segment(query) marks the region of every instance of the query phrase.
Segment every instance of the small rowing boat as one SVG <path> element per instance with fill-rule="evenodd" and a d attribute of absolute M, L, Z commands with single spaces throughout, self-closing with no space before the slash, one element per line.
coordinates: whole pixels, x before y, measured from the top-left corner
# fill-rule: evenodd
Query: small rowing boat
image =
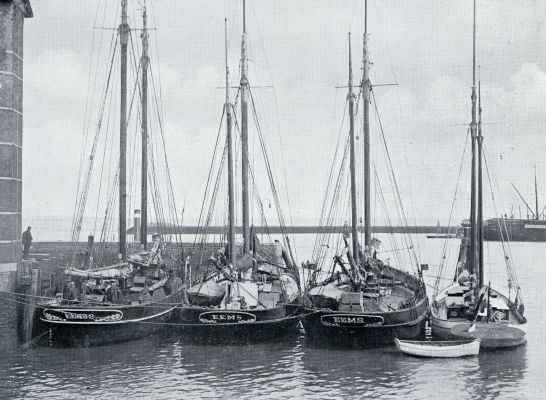
<path fill-rule="evenodd" d="M 431 357 L 448 358 L 468 356 L 475 356 L 479 354 L 480 346 L 480 339 L 472 340 L 442 341 L 414 341 L 400 340 L 395 337 L 395 343 L 398 350 L 403 353 L 416 356 L 425 357 Z"/>

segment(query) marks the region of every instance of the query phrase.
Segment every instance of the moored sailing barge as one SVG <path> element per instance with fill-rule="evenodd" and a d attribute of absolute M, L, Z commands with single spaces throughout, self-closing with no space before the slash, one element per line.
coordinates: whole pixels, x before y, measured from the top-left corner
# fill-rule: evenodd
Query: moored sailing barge
<path fill-rule="evenodd" d="M 344 236 L 345 247 L 340 254 L 335 255 L 333 265 L 328 266 L 328 275 L 320 277 L 322 250 L 318 252 L 317 262 L 307 266 L 312 269 L 309 275 L 304 314 L 302 321 L 308 340 L 329 343 L 355 344 L 365 346 L 373 346 L 381 344 L 392 344 L 394 338 L 417 339 L 424 335 L 425 322 L 428 312 L 428 301 L 424 282 L 418 265 L 416 275 L 391 266 L 377 257 L 380 241 L 371 237 L 371 193 L 370 180 L 371 174 L 370 151 L 369 108 L 371 100 L 371 85 L 369 77 L 370 62 L 368 57 L 367 2 L 365 2 L 365 22 L 363 52 L 363 75 L 361 86 L 363 114 L 364 162 L 364 250 L 360 246 L 358 238 L 357 191 L 355 128 L 355 103 L 356 97 L 353 93 L 353 80 L 350 41 L 349 34 L 349 75 L 348 94 L 349 126 L 348 149 L 350 159 L 351 245 L 348 241 L 349 234 Z M 329 248 L 328 243 L 318 243 L 318 249 Z M 340 192 L 339 178 L 334 190 Z M 343 169 L 345 155 L 341 164 Z M 333 205 L 337 196 L 333 196 Z"/>
<path fill-rule="evenodd" d="M 104 266 L 103 260 L 94 260 L 92 253 L 86 265 L 76 265 L 76 256 L 65 273 L 72 281 L 55 297 L 46 298 L 36 304 L 40 310 L 39 322 L 47 328 L 53 341 L 78 346 L 99 345 L 130 340 L 145 336 L 160 330 L 183 298 L 184 287 L 173 269 L 168 272 L 163 253 L 164 245 L 159 233 L 153 234 L 153 247 L 147 252 L 147 213 L 148 180 L 156 172 L 148 173 L 147 164 L 154 156 L 148 156 L 148 143 L 151 139 L 148 134 L 148 68 L 149 64 L 147 18 L 146 8 L 143 7 L 142 49 L 141 64 L 141 87 L 140 118 L 142 160 L 141 185 L 142 226 L 140 232 L 140 252 L 127 257 L 126 235 L 127 199 L 126 175 L 127 171 L 127 62 L 128 43 L 130 31 L 127 13 L 127 0 L 121 0 L 121 23 L 118 30 L 121 66 L 120 102 L 119 157 L 114 188 L 119 188 L 119 259 L 116 264 Z M 71 242 L 77 242 L 80 233 L 96 150 L 103 116 L 101 112 L 89 160 L 89 168 L 84 175 L 84 182 L 81 186 L 73 224 Z M 107 207 L 101 238 L 105 245 L 114 197 L 112 190 Z M 101 110 L 103 111 L 111 81 L 111 75 L 117 43 L 112 50 L 112 62 L 109 69 Z M 159 189 L 153 186 L 154 204 L 160 204 Z"/>
<path fill-rule="evenodd" d="M 431 324 L 433 336 L 446 340 L 469 339 L 480 339 L 480 348 L 510 348 L 526 343 L 525 330 L 526 321 L 521 291 L 514 268 L 506 251 L 507 237 L 503 241 L 503 256 L 508 272 L 508 286 L 510 291 L 508 297 L 491 287 L 491 283 L 485 285 L 484 255 L 483 192 L 482 175 L 483 143 L 480 100 L 476 92 L 476 1 L 474 0 L 473 57 L 472 108 L 472 117 L 470 128 L 472 143 L 470 221 L 463 224 L 464 232 L 452 283 L 445 288 L 440 288 L 442 264 L 437 278 L 433 302 L 431 308 Z"/>
<path fill-rule="evenodd" d="M 242 222 L 242 246 L 236 242 L 235 193 L 235 141 L 233 132 L 234 108 L 229 93 L 229 73 L 227 65 L 227 26 L 226 31 L 226 96 L 223 113 L 225 117 L 226 133 L 224 152 L 215 182 L 219 182 L 224 158 L 227 154 L 227 242 L 219 247 L 213 255 L 207 258 L 204 254 L 207 226 L 203 226 L 203 233 L 197 251 L 196 270 L 209 271 L 196 280 L 189 274 L 188 301 L 177 309 L 173 316 L 170 326 L 182 335 L 204 341 L 245 341 L 277 338 L 280 334 L 298 332 L 301 301 L 299 270 L 293 259 L 289 241 L 284 230 L 283 238 L 284 248 L 280 243 L 260 244 L 251 228 L 250 202 L 252 187 L 261 219 L 265 221 L 263 205 L 257 195 L 256 181 L 249 157 L 249 110 L 257 118 L 248 77 L 247 37 L 246 24 L 246 2 L 243 0 L 243 30 L 241 50 L 240 79 L 237 98 L 240 102 L 240 130 Z M 285 227 L 280 207 L 279 198 L 274 185 L 268 157 L 258 123 L 255 130 L 259 137 L 265 165 L 271 185 L 271 191 L 277 210 L 280 226 Z M 217 186 L 212 189 L 211 199 L 207 216 L 215 211 L 215 200 L 219 190 Z M 207 204 L 207 193 L 203 205 Z"/>

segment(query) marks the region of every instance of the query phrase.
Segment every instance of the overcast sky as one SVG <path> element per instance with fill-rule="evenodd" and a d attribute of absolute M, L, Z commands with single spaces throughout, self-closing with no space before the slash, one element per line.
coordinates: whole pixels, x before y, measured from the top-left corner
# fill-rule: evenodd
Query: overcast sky
<path fill-rule="evenodd" d="M 387 1 L 369 0 L 369 22 L 372 84 L 395 83 L 399 86 L 376 87 L 375 94 L 409 219 L 422 223 L 434 224 L 448 219 L 470 116 L 472 41 L 472 4 L 470 0 Z M 347 75 L 347 32 L 352 31 L 353 61 L 357 83 L 360 79 L 364 0 L 274 0 L 247 0 L 251 85 L 269 87 L 255 90 L 262 126 L 275 162 L 279 188 L 288 189 L 293 224 L 317 224 L 329 169 L 340 127 L 346 93 Z M 43 214 L 70 217 L 74 205 L 85 114 L 92 43 L 98 44 L 99 34 L 110 35 L 111 31 L 93 30 L 93 25 L 115 27 L 118 1 L 33 0 L 34 17 L 25 22 L 23 207 L 25 222 Z M 224 59 L 224 17 L 228 18 L 229 60 L 232 84 L 237 85 L 240 49 L 242 2 L 238 0 L 148 0 L 151 31 L 152 65 L 160 70 L 167 144 L 176 197 L 181 206 L 186 197 L 185 222 L 196 223 L 223 105 Z M 501 187 L 497 199 L 507 213 L 521 204 L 510 184 L 514 183 L 528 200 L 533 203 L 533 169 L 537 165 L 541 209 L 546 200 L 546 131 L 546 8 L 542 1 L 479 0 L 478 4 L 477 51 L 480 68 L 486 158 Z M 461 200 L 454 211 L 456 220 L 468 217 L 468 162 L 463 169 Z M 140 27 L 138 0 L 129 0 L 131 27 Z M 372 148 L 378 148 L 377 124 L 372 121 Z M 491 217 L 496 212 L 487 200 L 484 214 Z"/>

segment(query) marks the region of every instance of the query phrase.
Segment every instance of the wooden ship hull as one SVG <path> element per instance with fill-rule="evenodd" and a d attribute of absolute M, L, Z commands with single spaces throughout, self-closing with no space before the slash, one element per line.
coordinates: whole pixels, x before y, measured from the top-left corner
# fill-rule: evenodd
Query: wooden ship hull
<path fill-rule="evenodd" d="M 481 338 L 481 349 L 510 348 L 525 344 L 526 340 L 525 334 L 526 324 L 526 319 L 520 315 L 508 298 L 494 289 L 490 289 L 491 293 L 498 301 L 499 307 L 498 311 L 504 315 L 504 318 L 498 322 L 485 322 L 477 321 L 474 336 L 467 330 L 473 322 L 464 313 L 464 307 L 460 307 L 455 304 L 451 307 L 447 305 L 448 297 L 444 297 L 442 292 L 438 295 L 431 308 L 431 327 L 433 337 L 442 340 L 457 340 L 475 338 Z M 451 288 L 458 286 L 456 283 L 445 290 L 444 293 Z M 455 299 L 453 303 L 458 303 Z M 485 333 L 489 330 L 489 334 Z"/>
<path fill-rule="evenodd" d="M 97 346 L 133 340 L 153 334 L 162 329 L 175 310 L 177 305 L 182 301 L 182 288 L 177 292 L 160 301 L 148 303 L 131 305 L 119 304 L 70 304 L 54 305 L 46 303 L 39 303 L 38 306 L 40 310 L 39 321 L 42 327 L 49 330 L 49 338 L 54 342 L 76 347 L 85 346 Z"/>
<path fill-rule="evenodd" d="M 205 342 L 254 342 L 273 339 L 286 334 L 296 334 L 300 332 L 301 299 L 299 284 L 292 274 L 282 273 L 278 278 L 259 282 L 226 280 L 224 274 L 211 274 L 205 281 L 195 285 L 187 291 L 188 295 L 185 303 L 176 309 L 169 321 L 170 333 L 193 340 Z M 274 263 L 280 265 L 280 259 Z M 260 267 L 257 271 L 264 271 Z"/>
<path fill-rule="evenodd" d="M 345 344 L 356 344 L 360 346 L 371 346 L 391 344 L 395 338 L 408 339 L 424 339 L 425 326 L 428 310 L 428 300 L 424 297 L 415 306 L 405 310 L 389 312 L 359 312 L 335 311 L 327 309 L 318 310 L 311 308 L 306 308 L 302 317 L 302 323 L 306 334 L 306 338 L 312 341 Z"/>
<path fill-rule="evenodd" d="M 396 346 L 399 351 L 405 354 L 420 357 L 443 358 L 450 358 L 472 356 L 478 356 L 480 349 L 480 340 L 471 340 L 443 341 L 407 341 L 395 339 Z"/>
<path fill-rule="evenodd" d="M 188 338 L 206 343 L 213 342 L 256 342 L 274 339 L 282 335 L 296 334 L 300 333 L 300 324 L 301 306 L 294 304 L 285 304 L 273 308 L 261 309 L 226 309 L 214 307 L 185 306 L 177 308 L 170 318 L 168 326 L 171 334 L 182 335 Z"/>
<path fill-rule="evenodd" d="M 353 293 L 341 297 L 339 301 L 321 296 L 310 296 L 309 302 L 314 306 L 305 308 L 302 321 L 308 340 L 324 342 L 355 344 L 362 346 L 369 346 L 391 344 L 395 338 L 408 339 L 423 339 L 425 334 L 425 325 L 429 312 L 429 302 L 421 282 L 410 274 L 388 267 L 394 274 L 397 285 L 383 288 L 390 292 L 381 297 L 364 300 L 360 297 L 360 293 Z"/>

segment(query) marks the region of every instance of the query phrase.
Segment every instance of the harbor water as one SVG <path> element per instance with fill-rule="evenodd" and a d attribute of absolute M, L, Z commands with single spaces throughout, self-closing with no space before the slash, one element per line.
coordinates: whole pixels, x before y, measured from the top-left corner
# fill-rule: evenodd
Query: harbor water
<path fill-rule="evenodd" d="M 57 399 L 104 398 L 163 398 L 167 399 L 226 398 L 254 399 L 259 398 L 308 398 L 313 399 L 336 398 L 416 399 L 431 398 L 456 399 L 541 399 L 546 391 L 543 365 L 546 355 L 543 334 L 546 329 L 546 322 L 542 318 L 546 304 L 546 295 L 543 288 L 546 277 L 546 243 L 511 243 L 511 258 L 516 266 L 524 297 L 528 322 L 527 344 L 510 351 L 483 352 L 478 357 L 455 359 L 423 359 L 405 356 L 397 352 L 394 346 L 371 349 L 323 348 L 306 341 L 303 331 L 268 343 L 228 345 L 206 345 L 167 332 L 132 342 L 101 347 L 81 348 L 63 348 L 51 346 L 46 341 L 26 349 L 15 346 L 5 349 L 0 360 L 0 398 L 53 398 Z M 501 243 L 485 242 L 486 281 L 491 281 L 492 286 L 506 292 L 504 259 Z M 417 239 L 421 262 L 429 265 L 429 270 L 424 272 L 427 283 L 433 286 L 445 243 L 443 239 L 428 239 L 421 234 Z M 300 261 L 310 259 L 314 240 L 313 235 L 295 235 L 294 242 Z M 448 239 L 446 250 L 446 272 L 450 276 L 459 245 L 459 239 Z M 428 291 L 431 297 L 433 289 L 429 286 Z"/>

